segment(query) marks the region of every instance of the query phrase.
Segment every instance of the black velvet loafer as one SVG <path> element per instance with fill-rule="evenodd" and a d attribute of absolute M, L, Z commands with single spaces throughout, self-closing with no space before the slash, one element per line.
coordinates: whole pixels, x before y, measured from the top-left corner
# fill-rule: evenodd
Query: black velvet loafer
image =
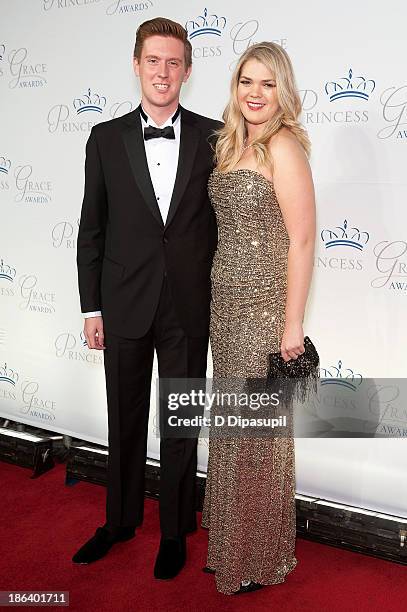
<path fill-rule="evenodd" d="M 123 527 L 117 528 L 113 531 L 115 532 L 109 531 L 105 526 L 97 528 L 95 535 L 80 548 L 73 557 L 72 561 L 77 564 L 89 564 L 104 557 L 115 543 L 129 540 L 133 538 L 135 534 L 135 527 Z"/>
<path fill-rule="evenodd" d="M 171 579 L 178 575 L 178 574 L 185 565 L 186 557 L 186 546 L 185 537 L 178 538 L 161 538 L 159 551 L 155 562 L 154 573 L 155 578 L 163 580 Z"/>

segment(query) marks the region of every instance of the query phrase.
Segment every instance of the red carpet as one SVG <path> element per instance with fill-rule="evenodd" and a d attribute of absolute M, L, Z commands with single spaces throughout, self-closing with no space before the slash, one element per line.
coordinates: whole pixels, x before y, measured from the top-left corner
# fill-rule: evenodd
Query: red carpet
<path fill-rule="evenodd" d="M 174 581 L 164 582 L 153 580 L 152 571 L 159 540 L 157 502 L 146 499 L 144 524 L 132 541 L 115 545 L 107 557 L 89 566 L 76 566 L 71 561 L 72 554 L 104 521 L 105 488 L 84 483 L 69 487 L 64 485 L 65 466 L 61 465 L 36 480 L 29 479 L 29 470 L 0 462 L 1 487 L 0 590 L 62 590 L 70 592 L 70 610 L 93 611 L 191 612 L 228 611 L 350 611 L 405 611 L 406 568 L 397 564 L 298 539 L 297 544 L 298 566 L 283 584 L 265 588 L 258 592 L 236 596 L 224 596 L 216 592 L 213 576 L 205 574 L 200 570 L 205 564 L 207 533 L 202 529 L 188 538 L 188 565 Z"/>

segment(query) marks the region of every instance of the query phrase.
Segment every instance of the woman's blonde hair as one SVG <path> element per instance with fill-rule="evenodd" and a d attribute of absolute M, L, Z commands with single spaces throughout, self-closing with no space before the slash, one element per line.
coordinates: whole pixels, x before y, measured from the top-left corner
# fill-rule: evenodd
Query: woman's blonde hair
<path fill-rule="evenodd" d="M 233 73 L 231 83 L 231 96 L 223 114 L 224 125 L 217 133 L 218 138 L 215 149 L 215 157 L 217 166 L 220 171 L 229 171 L 236 165 L 241 157 L 244 144 L 247 135 L 244 118 L 240 109 L 237 96 L 238 85 L 244 64 L 249 60 L 254 59 L 260 62 L 271 71 L 275 79 L 279 109 L 265 126 L 261 135 L 253 142 L 252 147 L 259 166 L 272 165 L 272 161 L 269 153 L 268 146 L 270 139 L 283 126 L 287 127 L 297 138 L 308 156 L 310 152 L 310 142 L 306 131 L 301 125 L 298 120 L 301 110 L 301 104 L 290 59 L 286 51 L 280 46 L 271 42 L 262 42 L 251 46 L 242 54 Z"/>

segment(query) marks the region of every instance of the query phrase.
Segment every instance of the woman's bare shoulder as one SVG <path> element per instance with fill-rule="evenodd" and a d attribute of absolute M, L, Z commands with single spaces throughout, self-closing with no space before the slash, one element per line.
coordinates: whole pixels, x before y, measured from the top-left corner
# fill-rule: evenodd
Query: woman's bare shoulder
<path fill-rule="evenodd" d="M 291 130 L 283 126 L 276 134 L 271 137 L 268 146 L 271 154 L 274 159 L 278 158 L 283 159 L 288 157 L 299 156 L 302 158 L 306 157 L 303 147 L 295 135 L 291 131 Z"/>

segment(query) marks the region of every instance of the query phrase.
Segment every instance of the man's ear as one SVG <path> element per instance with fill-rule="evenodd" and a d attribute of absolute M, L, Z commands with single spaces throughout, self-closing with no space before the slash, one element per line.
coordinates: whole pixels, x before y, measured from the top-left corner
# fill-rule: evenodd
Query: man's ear
<path fill-rule="evenodd" d="M 133 68 L 136 75 L 137 76 L 139 76 L 139 73 L 140 67 L 138 59 L 134 57 L 133 60 Z"/>
<path fill-rule="evenodd" d="M 188 80 L 192 71 L 192 64 L 191 67 L 190 65 L 186 71 L 186 73 L 183 80 L 184 84 Z"/>

